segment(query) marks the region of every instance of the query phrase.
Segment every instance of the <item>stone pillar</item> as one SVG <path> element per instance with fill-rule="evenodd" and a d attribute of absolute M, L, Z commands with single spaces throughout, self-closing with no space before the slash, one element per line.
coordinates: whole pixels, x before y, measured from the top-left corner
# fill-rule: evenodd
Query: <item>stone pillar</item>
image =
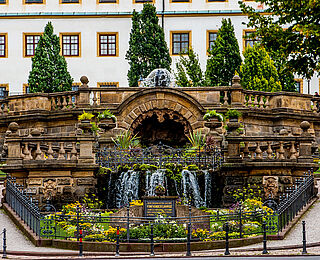
<path fill-rule="evenodd" d="M 310 129 L 310 124 L 308 121 L 305 121 L 301 122 L 300 126 L 303 131 L 301 134 L 302 139 L 300 142 L 299 149 L 299 153 L 298 162 L 305 163 L 311 163 L 313 162 L 312 153 L 312 139 L 313 139 L 311 135 L 308 131 L 309 127 Z"/>
<path fill-rule="evenodd" d="M 230 162 L 237 162 L 241 161 L 240 152 L 240 140 L 242 139 L 235 138 L 233 139 L 232 137 L 236 137 L 240 136 L 239 135 L 238 131 L 235 131 L 239 128 L 240 124 L 238 121 L 231 121 L 227 124 L 228 128 L 228 131 L 227 140 L 228 141 L 227 148 L 227 161 Z M 232 138 L 228 138 L 229 137 L 231 137 Z"/>
<path fill-rule="evenodd" d="M 16 122 L 12 122 L 9 124 L 8 131 L 8 137 L 6 140 L 8 147 L 8 153 L 7 162 L 5 162 L 9 165 L 20 165 L 22 164 L 21 151 L 21 137 L 20 139 L 18 132 L 19 126 Z"/>
<path fill-rule="evenodd" d="M 78 160 L 79 165 L 80 164 L 94 164 L 95 162 L 95 156 L 93 152 L 93 147 L 94 137 L 86 135 L 85 135 L 77 137 L 79 142 L 80 142 L 80 152 Z"/>
<path fill-rule="evenodd" d="M 104 133 L 101 134 L 99 138 L 99 143 L 101 147 L 112 147 L 114 144 L 113 140 L 112 142 L 112 137 L 114 137 L 114 135 L 112 129 L 114 129 L 116 127 L 116 123 L 111 119 L 104 119 L 99 123 L 98 127 L 104 130 Z"/>
<path fill-rule="evenodd" d="M 240 77 L 237 75 L 235 75 L 232 79 L 232 85 L 231 100 L 231 104 L 232 108 L 241 107 L 245 104 L 243 104 L 244 100 L 243 93 L 243 89 L 241 86 L 240 81 Z"/>
<path fill-rule="evenodd" d="M 89 81 L 87 77 L 86 76 L 82 76 L 80 79 L 80 80 L 82 84 L 79 88 L 78 92 L 79 92 L 78 100 L 77 101 L 77 105 L 80 107 L 85 107 L 90 106 L 90 91 L 88 85 L 87 85 Z"/>

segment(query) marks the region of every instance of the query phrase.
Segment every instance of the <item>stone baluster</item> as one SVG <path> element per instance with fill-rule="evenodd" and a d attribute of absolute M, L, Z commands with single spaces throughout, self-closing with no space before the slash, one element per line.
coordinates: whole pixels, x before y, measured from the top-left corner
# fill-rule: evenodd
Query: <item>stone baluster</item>
<path fill-rule="evenodd" d="M 62 108 L 63 110 L 67 109 L 67 99 L 66 101 L 67 97 L 68 96 L 63 95 L 65 96 L 62 96 L 62 100 L 63 100 L 62 104 Z"/>
<path fill-rule="evenodd" d="M 298 158 L 296 156 L 297 151 L 295 147 L 295 141 L 291 141 L 291 147 L 289 153 L 290 151 L 290 159 L 294 160 L 294 159 Z"/>
<path fill-rule="evenodd" d="M 252 108 L 252 94 L 247 95 L 249 96 L 248 101 L 248 107 L 251 108 Z"/>
<path fill-rule="evenodd" d="M 228 91 L 224 91 L 224 99 L 223 97 L 224 102 L 223 105 L 226 106 L 228 105 Z"/>
<path fill-rule="evenodd" d="M 254 95 L 254 103 L 253 101 L 254 108 L 257 108 L 258 106 L 258 102 L 257 98 L 258 100 L 258 95 Z"/>
<path fill-rule="evenodd" d="M 266 99 L 265 104 L 265 109 L 269 109 L 270 105 L 269 99 L 270 101 L 270 96 L 265 96 Z"/>
<path fill-rule="evenodd" d="M 245 159 L 249 159 L 249 153 L 250 155 L 249 146 L 249 142 L 247 141 L 244 142 L 245 146 L 243 152 L 243 158 Z"/>
<path fill-rule="evenodd" d="M 256 144 L 257 146 L 255 151 L 256 155 L 256 159 L 262 159 L 262 151 L 260 147 L 260 141 L 257 141 Z"/>
<path fill-rule="evenodd" d="M 64 142 L 60 142 L 59 145 L 60 143 L 60 148 L 58 154 L 58 160 L 64 160 L 66 159 L 65 156 Z"/>
<path fill-rule="evenodd" d="M 67 160 L 71 160 L 71 153 L 69 152 L 67 152 L 66 155 Z"/>
<path fill-rule="evenodd" d="M 22 148 L 23 144 L 21 142 L 20 151 L 21 149 L 20 156 L 22 159 L 25 159 L 25 154 L 23 152 L 23 146 Z"/>
<path fill-rule="evenodd" d="M 35 155 L 35 160 L 42 160 L 42 153 L 40 145 L 41 142 L 39 141 L 37 141 L 37 147 L 35 153 L 36 157 Z"/>
<path fill-rule="evenodd" d="M 251 160 L 255 159 L 255 151 L 253 150 L 251 150 L 250 153 Z"/>
<path fill-rule="evenodd" d="M 29 149 L 28 145 L 29 145 L 27 141 L 24 145 L 24 150 L 23 152 L 25 156 L 24 159 L 27 160 L 33 160 L 33 158 L 31 154 L 31 151 Z"/>
<path fill-rule="evenodd" d="M 285 158 L 284 153 L 285 155 L 284 145 L 284 141 L 280 141 L 279 144 L 280 142 L 279 155 L 278 159 L 280 160 L 284 160 Z"/>
<path fill-rule="evenodd" d="M 50 160 L 54 159 L 53 155 L 54 153 L 52 147 L 52 142 L 48 142 L 48 152 L 47 150 L 48 157 L 49 161 Z"/>
<path fill-rule="evenodd" d="M 68 103 L 69 109 L 72 109 L 73 107 L 72 95 L 68 95 Z"/>
<path fill-rule="evenodd" d="M 51 97 L 51 109 L 54 110 L 55 110 L 57 105 L 56 102 L 56 97 Z"/>
<path fill-rule="evenodd" d="M 318 112 L 318 101 L 316 100 L 313 101 L 313 106 L 312 110 L 314 113 Z"/>
<path fill-rule="evenodd" d="M 3 111 L 2 106 L 3 108 L 3 103 L 0 103 L 0 115 L 4 114 L 3 113 Z"/>
<path fill-rule="evenodd" d="M 8 105 L 5 101 L 3 104 L 3 114 L 6 115 L 8 114 Z"/>
<path fill-rule="evenodd" d="M 268 146 L 266 153 L 267 151 L 267 158 L 268 160 L 272 160 L 274 158 L 272 156 L 273 152 L 271 144 L 271 141 L 269 141 L 267 142 Z"/>
<path fill-rule="evenodd" d="M 77 153 L 76 146 L 76 142 L 72 142 L 72 143 L 71 158 L 69 159 L 73 160 L 77 160 Z"/>
<path fill-rule="evenodd" d="M 264 109 L 264 100 L 263 102 L 264 96 L 262 95 L 260 95 L 259 107 L 260 109 Z"/>
<path fill-rule="evenodd" d="M 61 98 L 59 95 L 57 98 L 57 104 L 56 102 L 57 109 L 61 109 Z"/>
<path fill-rule="evenodd" d="M 93 106 L 97 106 L 97 91 L 93 91 Z"/>

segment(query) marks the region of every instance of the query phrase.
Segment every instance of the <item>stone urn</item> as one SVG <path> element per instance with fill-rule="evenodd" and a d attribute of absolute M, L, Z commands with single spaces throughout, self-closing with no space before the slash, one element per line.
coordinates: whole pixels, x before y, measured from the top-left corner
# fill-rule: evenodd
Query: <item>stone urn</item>
<path fill-rule="evenodd" d="M 112 118 L 105 118 L 103 119 L 102 119 L 98 125 L 98 127 L 104 130 L 105 131 L 107 131 L 116 127 L 116 123 L 114 122 Z"/>
<path fill-rule="evenodd" d="M 222 122 L 219 121 L 218 118 L 214 117 L 212 118 L 210 118 L 203 124 L 207 127 L 211 130 L 211 129 L 215 129 L 220 127 L 222 126 Z"/>
<path fill-rule="evenodd" d="M 81 121 L 80 121 L 79 125 L 78 125 L 81 130 L 83 130 L 84 133 L 89 133 L 90 129 L 91 131 L 92 126 L 90 122 L 90 120 L 83 120 Z"/>

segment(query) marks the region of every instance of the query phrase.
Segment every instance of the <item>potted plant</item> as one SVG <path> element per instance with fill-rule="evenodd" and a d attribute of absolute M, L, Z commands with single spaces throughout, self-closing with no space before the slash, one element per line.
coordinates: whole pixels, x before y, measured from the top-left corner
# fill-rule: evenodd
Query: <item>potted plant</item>
<path fill-rule="evenodd" d="M 217 111 L 215 110 L 207 110 L 206 114 L 204 115 L 203 119 L 206 121 L 216 120 L 220 122 L 224 122 L 225 120 L 223 114 L 215 112 Z"/>
<path fill-rule="evenodd" d="M 105 110 L 101 113 L 99 112 L 98 116 L 97 117 L 99 121 L 102 121 L 106 119 L 111 119 L 113 122 L 114 123 L 116 122 L 116 118 L 114 114 L 111 112 L 109 112 L 111 111 L 107 109 Z"/>
<path fill-rule="evenodd" d="M 95 116 L 91 113 L 88 113 L 84 111 L 83 112 L 82 114 L 78 116 L 78 120 L 82 122 L 80 123 L 90 123 L 90 120 Z"/>
<path fill-rule="evenodd" d="M 226 114 L 226 118 L 230 119 L 228 120 L 230 121 L 234 121 L 232 122 L 238 121 L 238 120 L 242 115 L 242 113 L 235 109 L 229 109 Z"/>
<path fill-rule="evenodd" d="M 157 196 L 161 196 L 165 195 L 166 190 L 164 186 L 160 185 L 159 185 L 157 186 L 156 186 L 154 191 Z"/>

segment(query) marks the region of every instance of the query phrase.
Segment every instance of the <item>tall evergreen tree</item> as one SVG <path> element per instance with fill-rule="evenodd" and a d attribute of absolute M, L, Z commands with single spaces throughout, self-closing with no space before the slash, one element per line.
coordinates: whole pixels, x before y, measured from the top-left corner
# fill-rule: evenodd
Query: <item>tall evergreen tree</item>
<path fill-rule="evenodd" d="M 190 48 L 186 54 L 187 55 L 180 54 L 180 58 L 176 64 L 177 73 L 176 74 L 176 84 L 182 87 L 194 87 L 203 86 L 204 84 L 204 78 L 203 73 L 200 66 L 198 55 L 194 52 L 193 48 Z"/>
<path fill-rule="evenodd" d="M 244 63 L 241 65 L 240 69 L 241 85 L 246 89 L 260 91 L 274 92 L 282 90 L 280 81 L 279 80 L 277 70 L 273 62 L 264 47 L 263 47 L 258 44 L 256 44 L 252 47 L 249 46 L 244 53 Z"/>
<path fill-rule="evenodd" d="M 163 30 L 159 25 L 159 21 L 156 15 L 156 8 L 150 4 L 144 4 L 143 9 L 141 13 L 133 12 L 132 21 L 132 26 L 129 43 L 129 49 L 126 54 L 126 58 L 129 62 L 130 68 L 127 75 L 128 76 L 129 86 L 134 87 L 138 86 L 138 81 L 140 77 L 146 78 L 151 71 L 157 68 L 164 68 L 170 70 L 171 63 L 171 59 L 165 39 Z"/>
<path fill-rule="evenodd" d="M 209 54 L 209 57 L 207 61 L 206 74 L 206 79 L 208 83 L 212 86 L 225 86 L 230 85 L 235 72 L 239 70 L 241 63 L 241 59 L 238 42 L 235 36 L 234 29 L 230 19 L 222 19 L 222 25 L 218 32 L 217 37 L 211 49 L 208 50 Z"/>
<path fill-rule="evenodd" d="M 72 84 L 73 80 L 67 70 L 67 64 L 64 57 L 60 55 L 60 46 L 59 37 L 53 34 L 53 27 L 50 21 L 45 27 L 44 34 L 40 37 L 35 53 L 34 57 L 32 59 L 32 69 L 29 75 L 28 81 L 30 92 L 43 92 L 48 93 L 55 92 L 68 91 L 72 89 Z"/>

